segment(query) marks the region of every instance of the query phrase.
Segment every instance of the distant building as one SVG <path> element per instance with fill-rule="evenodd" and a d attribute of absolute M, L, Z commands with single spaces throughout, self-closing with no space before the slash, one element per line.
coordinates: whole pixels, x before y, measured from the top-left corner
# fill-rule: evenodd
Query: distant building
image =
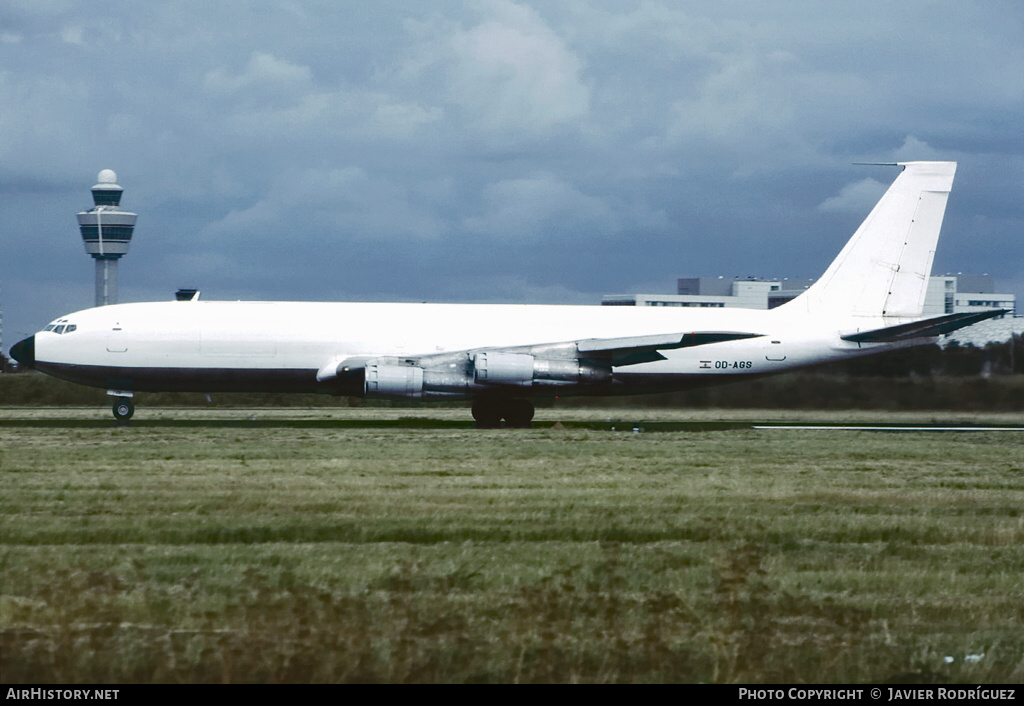
<path fill-rule="evenodd" d="M 961 346 L 973 346 L 981 348 L 990 343 L 1000 343 L 1008 341 L 1013 337 L 1019 337 L 1024 338 L 1024 316 L 1010 317 L 1006 316 L 995 319 L 989 319 L 956 331 L 946 336 L 941 345 L 945 346 L 954 343 Z"/>
<path fill-rule="evenodd" d="M 947 275 L 931 275 L 926 296 L 923 313 L 927 316 L 976 311 L 997 308 L 1016 311 L 1015 295 L 996 293 L 994 279 L 988 275 Z M 990 343 L 1004 342 L 1015 336 L 1024 336 L 1024 317 L 1009 315 L 991 319 L 954 332 L 946 337 L 943 346 L 952 343 L 982 347 Z"/>
<path fill-rule="evenodd" d="M 651 306 L 676 307 L 772 309 L 797 297 L 813 284 L 815 280 L 774 280 L 730 278 L 682 278 L 677 280 L 677 294 L 619 294 L 602 296 L 603 306 Z M 923 312 L 927 316 L 977 311 L 999 308 L 1015 311 L 1015 295 L 996 293 L 994 279 L 988 275 L 933 275 L 929 281 Z"/>
<path fill-rule="evenodd" d="M 602 306 L 663 306 L 674 307 L 770 309 L 781 305 L 801 294 L 812 284 L 814 280 L 764 280 L 753 278 L 682 278 L 677 281 L 677 294 L 639 294 L 605 295 L 602 299 Z"/>
<path fill-rule="evenodd" d="M 1015 295 L 1011 294 L 996 293 L 994 279 L 989 275 L 948 275 L 931 275 L 929 282 L 923 312 L 926 316 L 978 311 L 989 309 L 1007 309 L 1015 313 Z"/>

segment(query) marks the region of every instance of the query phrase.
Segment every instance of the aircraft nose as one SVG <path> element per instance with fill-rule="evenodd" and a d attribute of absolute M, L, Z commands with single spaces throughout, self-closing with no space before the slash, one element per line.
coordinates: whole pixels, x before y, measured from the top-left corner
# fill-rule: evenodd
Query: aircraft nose
<path fill-rule="evenodd" d="M 35 337 L 34 335 L 15 344 L 10 350 L 11 357 L 21 365 L 30 368 L 35 368 Z"/>

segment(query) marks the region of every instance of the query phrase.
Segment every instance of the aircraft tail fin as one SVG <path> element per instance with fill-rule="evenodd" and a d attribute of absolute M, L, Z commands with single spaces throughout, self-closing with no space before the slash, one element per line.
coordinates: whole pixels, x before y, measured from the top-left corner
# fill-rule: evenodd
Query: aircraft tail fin
<path fill-rule="evenodd" d="M 917 317 L 921 315 L 937 241 L 956 168 L 956 162 L 909 162 L 900 164 L 904 169 L 873 209 L 820 279 L 803 294 L 785 306 L 814 314 L 842 314 L 871 317 Z"/>

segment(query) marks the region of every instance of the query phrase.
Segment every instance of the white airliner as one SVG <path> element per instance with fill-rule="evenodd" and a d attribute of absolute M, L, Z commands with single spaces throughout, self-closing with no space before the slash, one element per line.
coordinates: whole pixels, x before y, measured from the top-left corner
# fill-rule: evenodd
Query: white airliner
<path fill-rule="evenodd" d="M 1002 313 L 998 310 L 922 318 L 922 309 L 935 248 L 956 167 L 954 162 L 909 162 L 821 278 L 801 296 L 773 310 L 522 305 L 176 301 L 124 304 L 90 309 L 63 316 L 10 350 L 21 364 L 72 382 L 108 389 L 117 419 L 132 417 L 134 391 L 309 391 L 387 399 L 473 399 L 472 414 L 480 427 L 531 425 L 534 397 L 545 395 L 614 395 L 670 391 L 766 375 L 935 341 L 937 336 Z"/>

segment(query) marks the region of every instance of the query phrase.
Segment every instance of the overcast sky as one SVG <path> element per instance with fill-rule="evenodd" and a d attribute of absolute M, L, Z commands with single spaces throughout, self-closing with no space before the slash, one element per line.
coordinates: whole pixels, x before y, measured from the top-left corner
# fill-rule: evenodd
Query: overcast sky
<path fill-rule="evenodd" d="M 125 192 L 121 205 L 140 214 L 131 250 L 120 264 L 121 301 L 169 300 L 178 286 L 199 287 L 206 299 L 465 301 L 597 304 L 605 293 L 675 292 L 675 278 L 687 276 L 814 277 L 820 275 L 898 171 L 852 163 L 943 158 L 960 162 L 935 262 L 935 272 L 991 273 L 1000 289 L 1024 298 L 1024 4 L 1016 0 L 977 2 L 674 2 L 666 0 L 365 0 L 285 2 L 3 0 L 0 4 L 0 288 L 4 350 L 59 315 L 93 305 L 93 271 L 77 230 L 75 212 L 92 206 L 90 190 L 102 168 L 114 169 Z"/>

